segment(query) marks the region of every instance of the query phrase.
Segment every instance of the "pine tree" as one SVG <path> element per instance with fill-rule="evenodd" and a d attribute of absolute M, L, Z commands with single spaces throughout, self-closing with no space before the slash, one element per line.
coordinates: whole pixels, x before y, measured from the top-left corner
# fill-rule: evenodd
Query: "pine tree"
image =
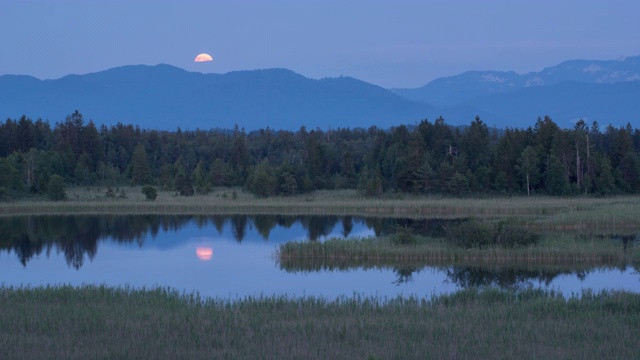
<path fill-rule="evenodd" d="M 276 179 L 273 173 L 273 169 L 269 163 L 267 159 L 264 159 L 255 169 L 249 181 L 249 190 L 254 194 L 259 197 L 267 197 L 272 195 L 275 193 Z"/>
<path fill-rule="evenodd" d="M 201 194 L 207 194 L 212 191 L 212 187 L 209 175 L 205 168 L 205 164 L 201 159 L 193 172 L 193 176 L 195 187 L 196 193 Z"/>
<path fill-rule="evenodd" d="M 148 163 L 147 155 L 144 147 L 140 142 L 136 146 L 132 156 L 129 168 L 129 175 L 131 180 L 134 185 L 142 185 L 147 184 L 151 182 L 151 172 Z"/>

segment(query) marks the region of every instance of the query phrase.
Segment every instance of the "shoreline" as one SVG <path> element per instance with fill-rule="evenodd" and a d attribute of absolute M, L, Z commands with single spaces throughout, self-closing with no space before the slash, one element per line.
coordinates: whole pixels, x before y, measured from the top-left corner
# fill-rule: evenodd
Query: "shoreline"
<path fill-rule="evenodd" d="M 189 197 L 177 196 L 171 192 L 159 192 L 156 201 L 146 201 L 138 187 L 127 188 L 127 198 L 119 199 L 105 198 L 103 192 L 104 187 L 72 188 L 67 191 L 68 199 L 64 201 L 53 201 L 26 199 L 0 203 L 0 216 L 63 214 L 259 214 L 341 215 L 405 218 L 456 218 L 469 217 L 486 218 L 519 217 L 531 219 L 549 218 L 560 220 L 606 221 L 613 220 L 636 222 L 640 219 L 640 196 L 558 198 L 554 197 L 511 197 L 461 198 L 402 195 L 398 197 L 368 198 L 362 197 L 354 190 L 319 191 L 313 193 L 289 197 L 256 198 L 252 195 L 233 188 L 217 189 L 209 194 Z M 239 195 L 234 200 L 228 195 L 234 191 Z"/>

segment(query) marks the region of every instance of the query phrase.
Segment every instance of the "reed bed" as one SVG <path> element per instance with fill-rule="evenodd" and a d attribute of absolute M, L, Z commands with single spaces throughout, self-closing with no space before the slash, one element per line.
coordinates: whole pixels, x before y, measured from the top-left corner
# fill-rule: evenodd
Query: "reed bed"
<path fill-rule="evenodd" d="M 481 249 L 465 249 L 449 244 L 446 239 L 419 237 L 414 245 L 399 245 L 394 243 L 390 237 L 384 238 L 367 237 L 350 239 L 334 238 L 321 242 L 289 242 L 280 245 L 275 254 L 276 261 L 284 271 L 315 271 L 323 269 L 335 269 L 385 267 L 404 267 L 409 266 L 418 267 L 452 265 L 459 265 L 520 267 L 525 266 L 570 266 L 609 267 L 623 267 L 640 259 L 640 248 L 635 246 L 626 249 L 612 240 L 593 237 L 583 238 L 567 235 L 547 236 L 542 237 L 539 243 L 525 247 L 506 248 L 502 247 L 492 247 Z"/>
<path fill-rule="evenodd" d="M 578 197 L 574 198 L 534 197 L 458 198 L 427 196 L 406 196 L 377 199 L 365 198 L 354 191 L 345 190 L 335 191 L 322 191 L 291 197 L 277 197 L 258 199 L 238 188 L 220 188 L 209 194 L 190 197 L 177 196 L 173 193 L 160 191 L 155 202 L 146 201 L 139 187 L 123 188 L 126 198 L 105 198 L 106 188 L 93 187 L 89 188 L 73 188 L 68 191 L 68 200 L 63 202 L 35 200 L 22 200 L 17 202 L 0 204 L 0 216 L 19 214 L 105 213 L 202 214 L 218 213 L 352 215 L 406 218 L 455 218 L 476 217 L 481 218 L 504 217 L 519 217 L 550 224 L 571 225 L 598 221 L 603 224 L 618 223 L 639 223 L 640 213 L 640 196 L 601 198 Z"/>
<path fill-rule="evenodd" d="M 621 292 L 586 293 L 568 298 L 556 293 L 543 291 L 467 290 L 428 299 L 408 298 L 381 299 L 357 296 L 332 300 L 320 298 L 289 298 L 282 296 L 247 298 L 235 301 L 206 299 L 165 289 L 136 290 L 99 287 L 0 288 L 0 347 L 3 359 L 46 358 L 82 359 L 91 358 L 115 358 L 194 359 L 207 358 L 402 359 L 447 358 L 483 359 L 639 358 L 640 295 Z"/>

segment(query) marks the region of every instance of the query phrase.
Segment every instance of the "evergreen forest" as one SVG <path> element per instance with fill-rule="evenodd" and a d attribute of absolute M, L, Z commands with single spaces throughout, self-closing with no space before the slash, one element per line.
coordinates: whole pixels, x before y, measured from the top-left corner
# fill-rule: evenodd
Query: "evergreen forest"
<path fill-rule="evenodd" d="M 40 119 L 33 120 L 23 115 L 19 120 L 8 119 L 0 125 L 0 200 L 7 201 L 30 197 L 47 197 L 59 201 L 60 188 L 67 186 L 151 186 L 185 196 L 208 193 L 215 187 L 241 187 L 259 197 L 297 195 L 321 189 L 358 189 L 364 196 L 381 197 L 387 194 L 432 194 L 452 196 L 535 195 L 571 196 L 583 194 L 606 195 L 640 193 L 640 130 L 631 126 L 603 128 L 595 121 L 590 124 L 580 119 L 571 129 L 563 129 L 549 117 L 539 118 L 528 128 L 493 129 L 477 117 L 467 126 L 450 126 L 443 118 L 384 129 L 373 126 L 369 128 L 308 129 L 302 126 L 298 131 L 274 130 L 269 128 L 248 132 L 240 128 L 185 131 L 146 130 L 134 125 L 97 126 L 77 111 L 53 125 Z"/>

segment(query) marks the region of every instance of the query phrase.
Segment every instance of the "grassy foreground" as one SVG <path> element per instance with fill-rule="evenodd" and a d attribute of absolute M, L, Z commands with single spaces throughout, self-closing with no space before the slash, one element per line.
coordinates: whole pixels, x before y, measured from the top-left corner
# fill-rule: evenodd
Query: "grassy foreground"
<path fill-rule="evenodd" d="M 620 292 L 587 293 L 568 299 L 552 292 L 536 291 L 466 290 L 428 300 L 410 299 L 381 300 L 357 297 L 332 301 L 315 298 L 290 299 L 285 297 L 249 298 L 237 301 L 221 300 L 202 300 L 192 295 L 183 295 L 163 289 L 148 290 L 114 289 L 104 287 L 14 288 L 2 287 L 0 292 L 0 347 L 3 359 L 44 358 L 80 359 L 93 358 L 197 359 L 201 358 L 400 359 L 450 358 L 487 359 L 639 358 L 640 314 L 640 295 Z"/>

